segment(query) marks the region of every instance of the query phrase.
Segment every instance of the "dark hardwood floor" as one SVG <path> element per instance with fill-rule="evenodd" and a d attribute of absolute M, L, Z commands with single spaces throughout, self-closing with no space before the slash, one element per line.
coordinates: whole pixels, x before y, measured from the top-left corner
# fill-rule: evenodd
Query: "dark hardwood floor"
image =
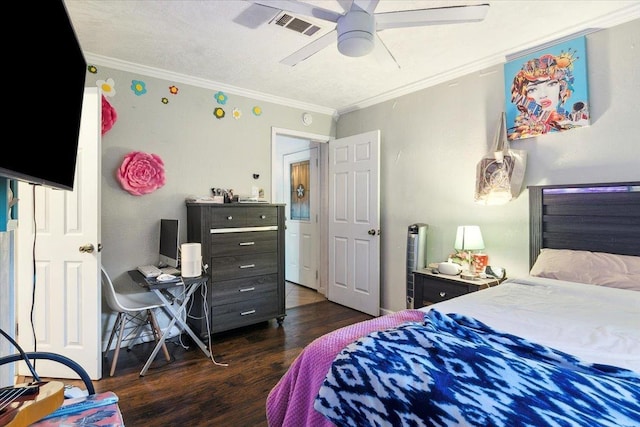
<path fill-rule="evenodd" d="M 266 399 L 269 392 L 305 346 L 316 338 L 328 332 L 373 317 L 328 301 L 323 301 L 288 309 L 282 327 L 274 320 L 248 327 L 213 335 L 211 342 L 214 358 L 217 362 L 228 363 L 228 367 L 216 366 L 195 344 L 185 351 L 174 338 L 168 346 L 172 361 L 168 363 L 160 352 L 144 378 L 139 373 L 153 347 L 153 343 L 139 344 L 131 351 L 122 350 L 114 377 L 108 377 L 113 350 L 103 363 L 103 379 L 93 382 L 97 392 L 112 391 L 118 395 L 120 408 L 127 427 L 150 426 L 266 426 Z"/>

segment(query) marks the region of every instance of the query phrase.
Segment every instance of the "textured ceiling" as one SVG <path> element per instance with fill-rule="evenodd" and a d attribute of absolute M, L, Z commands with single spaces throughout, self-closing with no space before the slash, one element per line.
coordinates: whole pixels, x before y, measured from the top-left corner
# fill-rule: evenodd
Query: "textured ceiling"
<path fill-rule="evenodd" d="M 87 60 L 109 66 L 109 61 L 190 77 L 223 86 L 228 91 L 237 88 L 241 92 L 281 98 L 342 113 L 505 62 L 507 55 L 589 29 L 604 28 L 640 18 L 640 1 L 557 1 L 545 0 L 527 1 L 511 0 L 487 1 L 381 0 L 375 12 L 471 4 L 490 3 L 490 8 L 485 20 L 481 22 L 383 30 L 378 33 L 401 67 L 395 67 L 375 55 L 353 58 L 342 56 L 332 44 L 292 68 L 278 62 L 335 27 L 334 23 L 299 15 L 295 15 L 322 27 L 312 38 L 267 22 L 277 14 L 273 10 L 242 0 L 64 0 Z M 350 1 L 321 0 L 307 2 L 342 13 L 349 7 Z"/>

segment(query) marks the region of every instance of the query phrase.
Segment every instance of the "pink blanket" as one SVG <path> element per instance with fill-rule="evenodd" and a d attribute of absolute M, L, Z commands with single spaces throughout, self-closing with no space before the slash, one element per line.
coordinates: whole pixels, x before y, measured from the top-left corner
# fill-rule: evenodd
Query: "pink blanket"
<path fill-rule="evenodd" d="M 314 409 L 314 401 L 328 371 L 337 354 L 347 345 L 359 338 L 377 330 L 387 329 L 409 321 L 422 321 L 425 313 L 419 310 L 407 309 L 402 311 L 361 322 L 334 331 L 316 339 L 308 345 L 294 361 L 288 370 L 270 392 L 267 399 L 266 408 L 268 425 L 272 427 L 299 427 L 303 426 L 326 427 L 334 425 Z"/>

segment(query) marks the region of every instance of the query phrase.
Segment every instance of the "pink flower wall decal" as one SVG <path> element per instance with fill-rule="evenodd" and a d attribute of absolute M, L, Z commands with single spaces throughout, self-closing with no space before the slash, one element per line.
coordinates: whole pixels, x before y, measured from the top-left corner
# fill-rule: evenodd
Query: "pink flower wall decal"
<path fill-rule="evenodd" d="M 117 177 L 123 189 L 134 195 L 138 196 L 151 193 L 165 185 L 165 179 L 164 164 L 161 158 L 155 154 L 151 154 L 138 151 L 134 151 L 126 155 L 120 167 L 117 171 Z"/>
<path fill-rule="evenodd" d="M 117 113 L 113 106 L 108 102 L 104 95 L 102 95 L 102 129 L 101 131 L 102 135 L 106 134 L 113 126 L 117 119 Z"/>

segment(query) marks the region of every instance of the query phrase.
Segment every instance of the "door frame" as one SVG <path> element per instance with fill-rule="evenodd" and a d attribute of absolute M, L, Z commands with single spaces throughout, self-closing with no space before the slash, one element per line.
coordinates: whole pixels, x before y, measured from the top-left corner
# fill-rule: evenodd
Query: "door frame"
<path fill-rule="evenodd" d="M 282 128 L 271 127 L 271 203 L 277 203 L 284 200 L 281 191 L 284 171 L 282 169 L 281 160 L 278 155 L 278 137 L 284 136 L 302 139 L 308 139 L 309 141 L 318 143 L 319 177 L 319 189 L 320 193 L 319 202 L 319 242 L 318 253 L 320 256 L 319 269 L 318 292 L 327 295 L 328 272 L 328 181 L 328 143 L 334 138 L 328 135 L 322 135 Z"/>
<path fill-rule="evenodd" d="M 320 215 L 319 210 L 320 189 L 319 180 L 319 148 L 317 143 L 298 139 L 304 145 L 304 149 L 294 148 L 295 151 L 280 150 L 279 154 L 283 160 L 282 164 L 283 174 L 282 196 L 285 203 L 292 203 L 291 182 L 291 164 L 308 161 L 309 182 L 306 190 L 308 194 L 310 211 L 308 220 L 292 219 L 290 209 L 286 209 L 285 220 L 291 221 L 291 227 L 285 227 L 285 253 L 285 280 L 293 282 L 317 291 L 319 279 L 319 241 L 320 237 L 319 224 Z M 306 245 L 303 236 L 307 232 L 311 233 L 311 245 Z M 296 254 L 288 250 L 290 243 L 297 249 Z M 289 260 L 296 258 L 295 270 L 290 264 Z M 292 239 L 291 230 L 297 231 L 296 238 Z M 309 248 L 312 253 L 307 253 L 305 248 Z"/>

